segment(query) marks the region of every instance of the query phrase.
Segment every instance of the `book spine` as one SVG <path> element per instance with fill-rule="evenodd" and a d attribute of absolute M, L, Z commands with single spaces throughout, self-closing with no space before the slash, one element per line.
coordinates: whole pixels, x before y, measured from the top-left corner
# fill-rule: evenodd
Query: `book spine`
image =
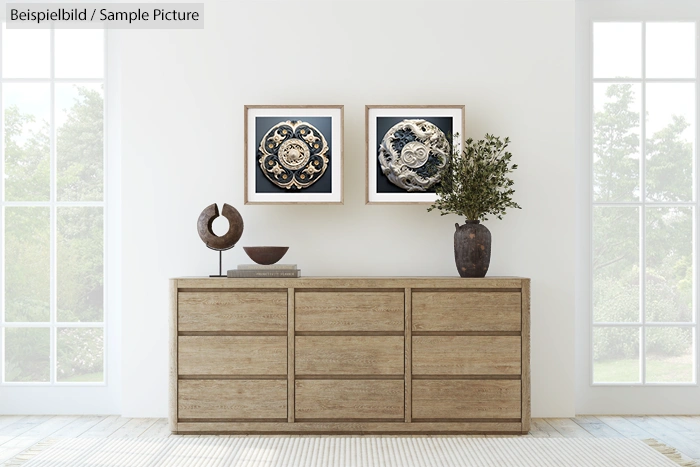
<path fill-rule="evenodd" d="M 270 265 L 248 264 L 241 264 L 236 268 L 239 270 L 297 270 L 298 268 L 296 264 L 274 264 Z"/>
<path fill-rule="evenodd" d="M 229 270 L 227 273 L 227 277 L 232 278 L 295 278 L 300 277 L 300 270 Z"/>

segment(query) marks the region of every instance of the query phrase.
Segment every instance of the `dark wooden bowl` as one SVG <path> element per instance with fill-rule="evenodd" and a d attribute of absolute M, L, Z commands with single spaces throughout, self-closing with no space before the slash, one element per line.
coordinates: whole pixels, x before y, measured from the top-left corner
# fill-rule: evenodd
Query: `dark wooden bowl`
<path fill-rule="evenodd" d="M 264 265 L 270 265 L 277 262 L 285 255 L 289 248 L 290 247 L 272 246 L 259 246 L 255 247 L 243 247 L 244 250 L 249 257 L 256 263 Z"/>

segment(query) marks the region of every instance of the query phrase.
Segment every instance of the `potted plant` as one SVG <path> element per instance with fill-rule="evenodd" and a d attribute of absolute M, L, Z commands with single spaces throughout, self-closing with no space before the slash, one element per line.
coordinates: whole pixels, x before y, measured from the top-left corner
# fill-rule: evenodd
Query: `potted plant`
<path fill-rule="evenodd" d="M 436 187 L 437 200 L 428 210 L 438 209 L 442 215 L 455 214 L 466 218 L 465 225 L 455 224 L 454 245 L 455 261 L 460 277 L 484 277 L 489 267 L 491 248 L 491 232 L 479 222 L 488 220 L 488 215 L 493 215 L 502 220 L 507 208 L 521 208 L 512 198 L 514 193 L 513 180 L 509 178 L 509 174 L 518 168 L 516 164 L 511 164 L 512 153 L 505 151 L 511 141 L 507 137 L 503 140 L 487 133 L 484 139 L 479 140 L 467 139 L 462 151 L 454 150 L 452 157 L 441 177 L 441 181 Z"/>

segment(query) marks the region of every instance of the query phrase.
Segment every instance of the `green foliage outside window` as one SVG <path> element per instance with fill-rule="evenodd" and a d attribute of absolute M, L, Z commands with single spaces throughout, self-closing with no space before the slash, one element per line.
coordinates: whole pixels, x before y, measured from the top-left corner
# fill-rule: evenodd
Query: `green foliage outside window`
<path fill-rule="evenodd" d="M 99 207 L 69 207 L 59 206 L 56 211 L 57 317 L 60 322 L 103 322 L 103 209 Z M 5 225 L 6 259 L 4 296 L 7 322 L 47 322 L 49 318 L 49 207 L 6 207 Z M 65 121 L 56 130 L 56 175 L 57 201 L 103 201 L 103 99 L 100 91 L 86 86 L 76 86 L 77 93 L 71 107 L 66 110 Z M 5 130 L 4 137 L 6 166 L 5 191 L 7 201 L 48 201 L 50 197 L 49 170 L 50 139 L 48 121 L 36 122 L 33 116 L 22 114 L 17 105 L 5 108 Z M 59 328 L 57 338 L 57 379 L 64 382 L 87 375 L 101 382 L 103 369 L 103 351 L 102 328 Z M 48 328 L 7 328 L 5 371 L 7 381 L 49 381 L 49 351 Z"/>
<path fill-rule="evenodd" d="M 631 84 L 614 84 L 607 87 L 605 105 L 594 116 L 593 165 L 594 201 L 614 203 L 636 201 L 644 195 L 649 202 L 692 201 L 693 146 L 682 134 L 691 125 L 682 117 L 674 116 L 670 124 L 646 137 L 645 193 L 639 185 L 639 168 L 640 139 L 637 131 L 640 120 L 639 112 L 634 111 L 634 96 Z M 687 322 L 692 320 L 692 285 L 693 279 L 691 234 L 693 218 L 691 209 L 683 207 L 655 207 L 647 204 L 645 232 L 646 236 L 645 303 L 645 322 Z M 596 206 L 593 215 L 594 232 L 593 245 L 593 310 L 595 322 L 638 322 L 640 318 L 639 208 Z M 629 330 L 624 328 L 597 328 L 594 349 L 594 360 L 601 362 L 639 358 L 639 343 L 629 339 Z M 687 329 L 672 327 L 662 327 L 646 334 L 647 357 L 676 357 L 688 352 Z"/>

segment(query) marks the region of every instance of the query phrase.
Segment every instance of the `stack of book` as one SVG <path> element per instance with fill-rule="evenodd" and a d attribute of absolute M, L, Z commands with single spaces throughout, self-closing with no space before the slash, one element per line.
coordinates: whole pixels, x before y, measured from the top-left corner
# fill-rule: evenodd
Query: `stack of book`
<path fill-rule="evenodd" d="M 274 264 L 270 265 L 250 264 L 241 264 L 235 269 L 227 271 L 227 277 L 232 278 L 296 278 L 301 277 L 301 270 L 297 268 L 297 264 Z"/>

